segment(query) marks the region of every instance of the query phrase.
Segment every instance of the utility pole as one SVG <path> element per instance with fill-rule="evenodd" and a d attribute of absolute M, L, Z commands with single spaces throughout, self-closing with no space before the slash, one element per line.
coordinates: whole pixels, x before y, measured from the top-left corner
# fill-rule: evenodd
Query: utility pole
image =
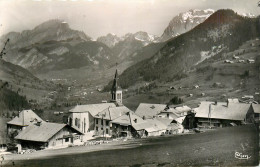
<path fill-rule="evenodd" d="M 211 126 L 211 103 L 209 106 L 209 111 L 208 118 L 209 126 Z"/>

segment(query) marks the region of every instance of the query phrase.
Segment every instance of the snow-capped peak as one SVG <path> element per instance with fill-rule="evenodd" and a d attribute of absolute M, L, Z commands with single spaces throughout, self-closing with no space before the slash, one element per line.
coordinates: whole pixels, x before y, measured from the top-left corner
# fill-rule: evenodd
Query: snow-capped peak
<path fill-rule="evenodd" d="M 209 16 L 215 12 L 213 9 L 206 9 L 202 10 L 198 9 L 191 9 L 191 10 L 181 13 L 174 17 L 170 22 L 167 28 L 165 29 L 163 34 L 160 39 L 161 41 L 165 41 L 171 38 L 186 32 L 190 30 L 207 19 Z"/>
<path fill-rule="evenodd" d="M 238 14 L 245 17 L 253 18 L 256 17 L 254 14 L 250 13 L 241 13 L 243 14 Z"/>

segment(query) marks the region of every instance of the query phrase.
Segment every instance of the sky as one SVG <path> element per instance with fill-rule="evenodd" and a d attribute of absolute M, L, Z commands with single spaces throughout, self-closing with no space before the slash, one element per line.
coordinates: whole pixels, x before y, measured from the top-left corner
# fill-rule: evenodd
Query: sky
<path fill-rule="evenodd" d="M 220 9 L 232 9 L 236 12 L 241 13 L 251 13 L 256 15 L 260 15 L 260 7 L 256 6 L 259 0 L 0 0 L 0 36 L 6 33 L 13 31 L 20 32 L 24 30 L 32 29 L 36 26 L 50 19 L 60 19 L 66 21 L 72 29 L 83 31 L 89 36 L 95 39 L 100 36 L 105 35 L 109 33 L 113 33 L 121 36 L 127 33 L 134 33 L 138 31 L 145 31 L 151 34 L 161 36 L 164 30 L 167 26 L 172 18 L 180 13 L 193 9 L 206 9 L 210 8 L 215 10 Z"/>

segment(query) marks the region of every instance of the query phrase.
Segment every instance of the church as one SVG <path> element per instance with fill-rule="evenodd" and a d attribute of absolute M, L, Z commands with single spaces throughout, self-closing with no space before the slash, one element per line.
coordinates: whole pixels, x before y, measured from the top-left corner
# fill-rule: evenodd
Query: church
<path fill-rule="evenodd" d="M 118 84 L 118 71 L 116 70 L 111 91 L 111 99 L 109 103 L 88 104 L 84 105 L 78 105 L 73 108 L 69 111 L 70 113 L 69 117 L 68 118 L 68 125 L 69 125 L 78 130 L 84 134 L 83 139 L 85 141 L 89 139 L 93 136 L 99 136 L 97 135 L 103 136 L 101 135 L 111 136 L 110 123 L 110 121 L 117 117 L 118 117 L 127 112 L 130 111 L 127 107 L 123 106 L 122 99 L 122 95 L 123 91 L 122 90 Z"/>

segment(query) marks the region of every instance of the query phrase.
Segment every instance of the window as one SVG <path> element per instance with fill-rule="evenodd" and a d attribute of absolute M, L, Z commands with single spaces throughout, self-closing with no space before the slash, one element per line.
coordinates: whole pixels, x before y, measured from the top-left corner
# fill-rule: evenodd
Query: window
<path fill-rule="evenodd" d="M 84 133 L 86 133 L 86 121 L 84 117 Z"/>
<path fill-rule="evenodd" d="M 121 93 L 118 93 L 117 95 L 117 99 L 119 99 L 120 101 L 121 97 Z"/>
<path fill-rule="evenodd" d="M 78 127 L 80 130 L 80 119 L 78 119 Z"/>
<path fill-rule="evenodd" d="M 69 142 L 69 138 L 65 138 L 65 142 Z"/>
<path fill-rule="evenodd" d="M 98 131 L 98 127 L 96 127 L 96 131 Z"/>
<path fill-rule="evenodd" d="M 106 129 L 106 134 L 108 134 L 108 129 Z"/>
<path fill-rule="evenodd" d="M 96 124 L 98 124 L 98 119 L 96 119 Z"/>
<path fill-rule="evenodd" d="M 101 125 L 103 125 L 103 120 L 104 122 L 103 118 L 101 121 Z"/>
<path fill-rule="evenodd" d="M 75 126 L 78 126 L 78 119 L 76 117 L 75 122 Z"/>
<path fill-rule="evenodd" d="M 106 120 L 106 126 L 109 126 L 109 122 L 110 121 Z"/>
<path fill-rule="evenodd" d="M 167 118 L 169 118 L 169 113 L 167 113 Z"/>

